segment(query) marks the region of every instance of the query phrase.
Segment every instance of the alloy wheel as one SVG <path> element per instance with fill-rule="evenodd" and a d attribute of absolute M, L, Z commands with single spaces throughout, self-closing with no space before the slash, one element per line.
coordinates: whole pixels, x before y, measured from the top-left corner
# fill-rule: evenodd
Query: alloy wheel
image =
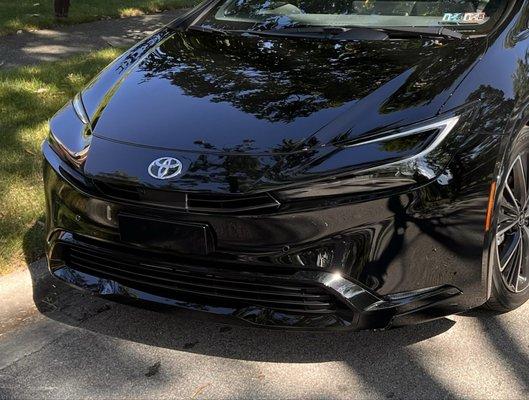
<path fill-rule="evenodd" d="M 499 198 L 499 217 L 495 240 L 495 244 L 497 261 L 503 281 L 509 291 L 516 293 L 524 292 L 529 286 L 529 268 L 528 264 L 529 244 L 529 194 L 528 171 L 528 155 L 524 154 L 517 157 L 511 165 L 509 169 L 506 181 Z"/>

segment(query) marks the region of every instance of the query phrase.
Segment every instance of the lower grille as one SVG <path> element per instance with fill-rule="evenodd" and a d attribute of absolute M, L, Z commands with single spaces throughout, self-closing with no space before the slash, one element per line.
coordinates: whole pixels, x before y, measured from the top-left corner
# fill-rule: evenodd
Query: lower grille
<path fill-rule="evenodd" d="M 252 278 L 234 278 L 233 273 L 227 277 L 217 273 L 206 273 L 193 270 L 179 264 L 173 265 L 150 258 L 144 259 L 117 252 L 113 249 L 98 248 L 71 245 L 64 249 L 63 255 L 68 267 L 101 278 L 112 280 L 129 287 L 165 297 L 202 304 L 213 304 L 226 307 L 257 306 L 277 311 L 295 314 L 333 314 L 345 307 L 337 299 L 316 284 L 293 282 L 275 277 L 266 278 L 256 275 Z"/>

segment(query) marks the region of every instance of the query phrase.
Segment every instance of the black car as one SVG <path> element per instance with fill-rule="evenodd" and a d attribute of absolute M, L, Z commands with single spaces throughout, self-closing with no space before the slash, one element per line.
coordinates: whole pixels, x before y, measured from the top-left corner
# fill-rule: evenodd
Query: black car
<path fill-rule="evenodd" d="M 99 295 L 208 312 L 263 326 L 314 329 L 350 329 L 385 328 L 424 321 L 482 306 L 501 312 L 517 308 L 529 298 L 529 197 L 528 193 L 529 115 L 529 2 L 497 0 L 391 1 L 339 0 L 331 1 L 208 0 L 121 55 L 51 120 L 49 139 L 43 144 L 45 189 L 47 200 L 47 252 L 51 274 L 67 283 Z"/>

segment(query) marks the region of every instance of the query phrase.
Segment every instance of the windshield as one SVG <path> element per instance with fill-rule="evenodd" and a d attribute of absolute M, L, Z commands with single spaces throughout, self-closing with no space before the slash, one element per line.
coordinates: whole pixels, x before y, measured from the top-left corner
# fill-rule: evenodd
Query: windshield
<path fill-rule="evenodd" d="M 294 26 L 357 27 L 379 28 L 404 27 L 445 27 L 483 32 L 490 30 L 500 18 L 509 2 L 504 0 L 467 1 L 463 0 L 417 1 L 369 0 L 335 0 L 331 1 L 309 0 L 272 1 L 268 0 L 228 0 L 222 2 L 205 15 L 196 25 L 221 29 L 258 29 L 267 28 L 274 29 Z"/>

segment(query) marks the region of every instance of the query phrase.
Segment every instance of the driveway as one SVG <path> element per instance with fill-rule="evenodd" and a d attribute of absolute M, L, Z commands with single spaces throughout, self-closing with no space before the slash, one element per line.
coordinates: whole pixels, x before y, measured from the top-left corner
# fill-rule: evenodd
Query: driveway
<path fill-rule="evenodd" d="M 426 398 L 528 398 L 529 391 L 529 306 L 502 316 L 478 315 L 453 317 L 418 326 L 383 332 L 339 333 L 301 333 L 226 326 L 197 315 L 177 310 L 161 312 L 112 303 L 74 290 L 48 277 L 44 262 L 39 262 L 24 271 L 0 279 L 0 398 L 266 398 L 333 399 L 368 398 L 395 399 Z"/>

